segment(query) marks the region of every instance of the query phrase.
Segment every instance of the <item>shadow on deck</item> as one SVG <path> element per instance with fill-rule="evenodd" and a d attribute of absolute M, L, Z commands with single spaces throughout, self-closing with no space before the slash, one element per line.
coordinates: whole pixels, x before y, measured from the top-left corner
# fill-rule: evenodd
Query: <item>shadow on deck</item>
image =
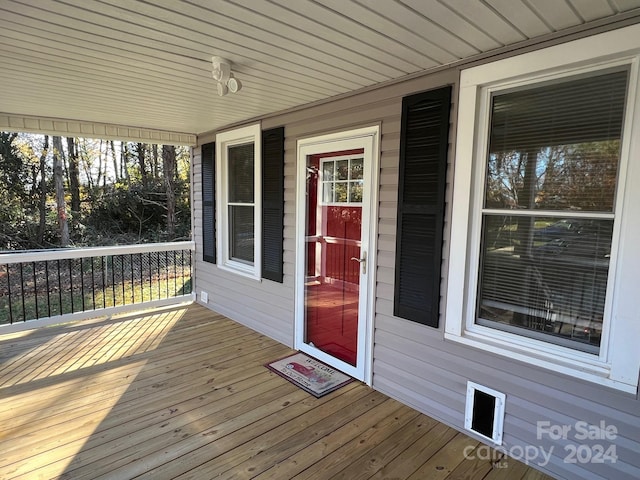
<path fill-rule="evenodd" d="M 110 319 L 98 319 L 0 336 L 0 479 L 64 478 L 68 479 L 131 478 L 168 479 L 254 478 L 265 479 L 473 479 L 541 479 L 550 478 L 512 459 L 492 461 L 465 459 L 464 451 L 473 453 L 480 443 L 356 381 L 318 400 L 263 367 L 265 363 L 293 352 L 289 348 L 202 307 L 192 306 L 152 311 Z"/>

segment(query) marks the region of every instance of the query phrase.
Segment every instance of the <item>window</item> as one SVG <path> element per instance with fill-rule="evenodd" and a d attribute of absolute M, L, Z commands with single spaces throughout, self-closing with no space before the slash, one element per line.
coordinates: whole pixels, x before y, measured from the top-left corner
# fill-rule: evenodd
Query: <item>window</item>
<path fill-rule="evenodd" d="M 476 323 L 598 354 L 601 340 L 613 229 L 614 207 L 628 71 L 623 68 L 617 71 L 561 80 L 520 89 L 494 92 L 490 99 L 489 141 L 484 184 Z"/>
<path fill-rule="evenodd" d="M 640 354 L 625 337 L 639 332 L 638 316 L 627 317 L 633 297 L 623 278 L 632 277 L 631 265 L 639 254 L 628 246 L 630 219 L 637 215 L 638 194 L 624 188 L 634 169 L 628 162 L 633 139 L 638 137 L 638 124 L 632 122 L 637 78 L 638 56 L 595 62 L 589 67 L 586 61 L 591 52 L 609 48 L 608 55 L 624 44 L 606 41 L 622 32 L 608 33 L 474 68 L 462 72 L 448 292 L 446 338 L 582 378 L 632 392 L 637 388 Z M 566 58 L 576 58 L 577 65 L 564 65 Z M 626 41 L 632 41 L 640 52 L 639 41 L 630 35 Z M 465 297 L 451 294 L 458 291 L 466 292 Z"/>
<path fill-rule="evenodd" d="M 321 167 L 322 171 L 322 200 L 324 204 L 329 204 L 346 205 L 354 203 L 362 203 L 363 183 L 363 159 L 360 155 L 355 157 L 343 157 L 323 159 Z"/>
<path fill-rule="evenodd" d="M 261 197 L 260 155 L 261 147 L 260 125 L 254 125 L 216 135 L 218 167 L 218 190 L 220 198 L 218 212 L 218 235 L 219 255 L 218 264 L 223 268 L 230 269 L 260 279 Z"/>
<path fill-rule="evenodd" d="M 224 269 L 228 269 L 255 277 L 261 273 L 262 278 L 283 284 L 284 175 L 284 127 L 277 127 L 260 132 L 257 126 L 223 133 L 217 136 L 220 142 L 217 147 L 215 142 L 202 145 L 202 238 L 203 260 L 209 263 L 217 263 Z M 257 249 L 262 261 L 261 269 L 258 262 Z M 258 236 L 258 224 L 261 228 L 262 238 Z"/>

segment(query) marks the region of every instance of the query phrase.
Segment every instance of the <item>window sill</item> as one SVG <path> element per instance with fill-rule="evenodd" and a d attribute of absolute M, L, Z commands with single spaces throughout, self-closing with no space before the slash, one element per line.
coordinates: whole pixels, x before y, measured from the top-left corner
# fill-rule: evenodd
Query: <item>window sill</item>
<path fill-rule="evenodd" d="M 230 262 L 226 263 L 222 263 L 218 264 L 218 268 L 223 271 L 228 272 L 259 282 L 261 282 L 261 277 L 257 273 L 254 268 L 240 263 Z"/>
<path fill-rule="evenodd" d="M 477 331 L 464 331 L 461 335 L 445 332 L 444 336 L 445 340 L 457 343 L 511 359 L 535 367 L 541 367 L 550 371 L 593 383 L 627 393 L 635 394 L 638 386 L 621 382 L 611 378 L 611 367 L 593 355 L 554 345 L 543 344 L 543 348 L 538 348 L 537 342 L 526 339 L 517 335 L 496 331 L 486 332 L 482 330 L 492 330 L 484 327 L 479 327 Z"/>

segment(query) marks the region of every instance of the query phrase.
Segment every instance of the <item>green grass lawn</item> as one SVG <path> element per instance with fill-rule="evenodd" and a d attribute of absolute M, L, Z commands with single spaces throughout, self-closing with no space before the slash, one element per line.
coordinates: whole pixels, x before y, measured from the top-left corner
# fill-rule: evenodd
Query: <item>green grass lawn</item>
<path fill-rule="evenodd" d="M 38 292 L 37 298 L 33 291 L 20 295 L 13 294 L 11 300 L 8 294 L 0 296 L 0 325 L 10 323 L 11 316 L 14 323 L 28 320 L 84 311 L 99 310 L 108 307 L 138 304 L 153 300 L 171 298 L 191 293 L 191 278 L 175 277 L 177 278 L 162 279 L 140 283 L 125 282 L 110 286 L 96 288 L 93 293 L 90 287 L 85 287 L 84 293 L 78 288 L 52 292 L 47 298 L 46 292 Z"/>

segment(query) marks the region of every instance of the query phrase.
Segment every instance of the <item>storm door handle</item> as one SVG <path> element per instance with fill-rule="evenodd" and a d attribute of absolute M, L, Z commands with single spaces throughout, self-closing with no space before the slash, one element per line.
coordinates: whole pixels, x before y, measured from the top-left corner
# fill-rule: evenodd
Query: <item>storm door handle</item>
<path fill-rule="evenodd" d="M 367 256 L 366 252 L 362 252 L 362 258 L 352 257 L 351 258 L 352 261 L 356 261 L 359 262 L 362 267 L 362 274 L 366 274 L 367 267 Z"/>

